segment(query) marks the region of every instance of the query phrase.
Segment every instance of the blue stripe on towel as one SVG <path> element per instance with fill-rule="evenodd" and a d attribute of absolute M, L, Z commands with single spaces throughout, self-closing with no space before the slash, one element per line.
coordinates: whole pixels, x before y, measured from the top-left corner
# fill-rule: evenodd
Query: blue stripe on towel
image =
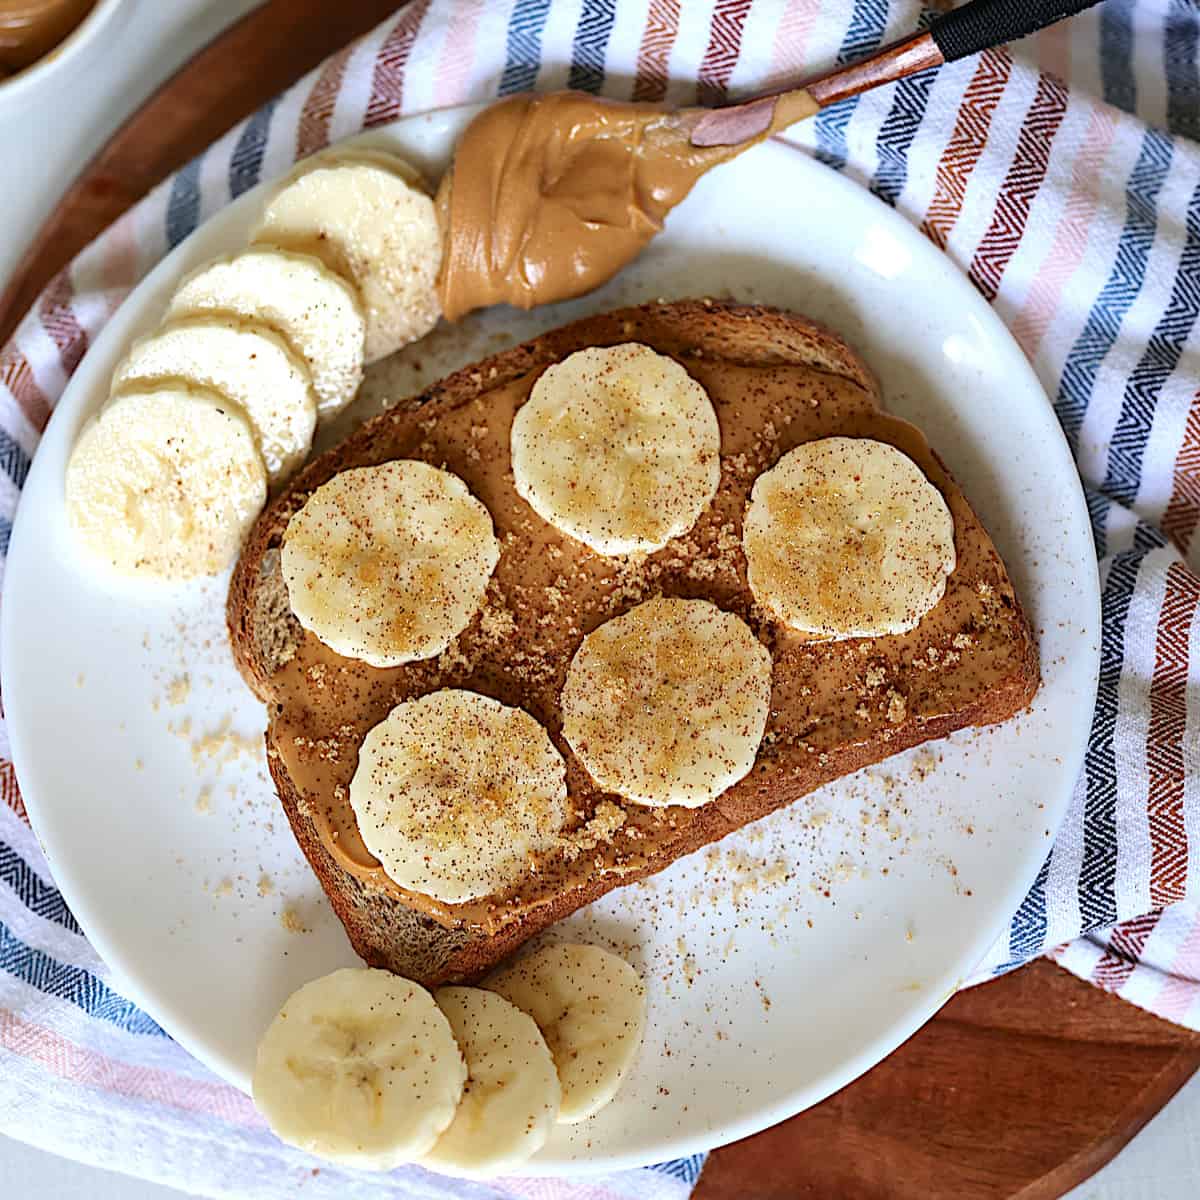
<path fill-rule="evenodd" d="M 169 248 L 173 248 L 192 232 L 198 224 L 201 200 L 199 182 L 203 157 L 202 153 L 182 168 L 172 181 L 166 215 L 166 235 Z"/>
<path fill-rule="evenodd" d="M 882 40 L 888 19 L 888 0 L 855 0 L 850 22 L 838 53 L 837 62 L 842 65 L 863 57 L 878 47 Z M 817 159 L 839 170 L 845 166 L 847 159 L 847 128 L 859 102 L 857 95 L 821 110 L 815 118 L 817 141 Z"/>
<path fill-rule="evenodd" d="M 535 84 L 541 60 L 541 40 L 549 12 L 550 0 L 517 0 L 508 28 L 506 44 L 506 60 L 499 86 L 499 94 L 503 95 L 531 90 Z"/>
<path fill-rule="evenodd" d="M 104 1020 L 130 1033 L 165 1037 L 166 1035 L 149 1016 L 87 971 L 58 961 L 24 943 L 4 924 L 0 921 L 0 969 L 31 985 L 40 991 L 70 1002 L 92 1017 Z"/>
<path fill-rule="evenodd" d="M 1200 190 L 1200 186 L 1192 194 L 1186 217 L 1186 239 L 1178 264 L 1170 298 L 1134 369 L 1127 380 L 1120 414 L 1110 441 L 1104 491 L 1127 505 L 1135 501 L 1141 485 L 1143 464 L 1161 390 L 1178 367 L 1184 348 L 1200 315 Z"/>
<path fill-rule="evenodd" d="M 254 186 L 260 181 L 262 165 L 269 136 L 272 116 L 278 100 L 272 100 L 252 115 L 246 123 L 231 157 L 229 175 L 230 196 L 235 198 Z"/>
<path fill-rule="evenodd" d="M 1123 320 L 1140 291 L 1146 275 L 1149 253 L 1155 237 L 1157 199 L 1168 174 L 1172 157 L 1172 142 L 1159 131 L 1147 130 L 1125 191 L 1126 217 L 1111 271 L 1064 365 L 1055 406 L 1073 452 L 1077 451 L 1079 435 L 1101 364 L 1115 342 Z"/>
<path fill-rule="evenodd" d="M 572 52 L 572 61 L 568 81 L 568 88 L 598 93 L 603 83 L 606 54 L 615 19 L 616 0 L 589 0 L 584 6 L 576 32 Z"/>
<path fill-rule="evenodd" d="M 9 886 L 24 905 L 38 916 L 59 925 L 73 934 L 82 935 L 81 930 L 59 891 L 52 885 L 45 882 L 12 847 L 0 841 L 0 881 Z"/>

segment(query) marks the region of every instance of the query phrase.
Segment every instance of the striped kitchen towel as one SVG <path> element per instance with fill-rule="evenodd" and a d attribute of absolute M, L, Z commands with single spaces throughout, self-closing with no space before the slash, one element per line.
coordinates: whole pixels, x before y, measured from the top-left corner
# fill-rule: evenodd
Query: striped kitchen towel
<path fill-rule="evenodd" d="M 1200 210 L 1200 13 L 1190 0 L 1108 0 L 1098 8 L 1022 44 L 911 79 L 828 109 L 788 138 L 797 150 L 851 175 L 914 222 L 967 272 L 1023 345 L 1063 423 L 1087 488 L 1104 586 L 1101 681 L 1087 760 L 1062 831 L 1034 886 L 980 970 L 980 978 L 1050 951 L 1068 968 L 1169 1018 L 1200 1029 Z M 235 195 L 327 143 L 397 116 L 526 89 L 575 86 L 619 96 L 687 102 L 743 94 L 861 55 L 926 18 L 914 0 L 415 0 L 373 33 L 337 54 L 154 191 L 56 278 L 0 355 L 0 548 L 41 431 L 74 368 L 115 307 L 164 252 Z M 246 1098 L 207 1074 L 128 1001 L 65 907 L 26 821 L 11 763 L 0 765 L 0 1129 L 58 1152 L 213 1195 L 347 1197 L 662 1197 L 686 1195 L 699 1173 L 701 1158 L 600 1178 L 461 1184 L 411 1168 L 380 1179 L 323 1166 L 276 1144 Z"/>

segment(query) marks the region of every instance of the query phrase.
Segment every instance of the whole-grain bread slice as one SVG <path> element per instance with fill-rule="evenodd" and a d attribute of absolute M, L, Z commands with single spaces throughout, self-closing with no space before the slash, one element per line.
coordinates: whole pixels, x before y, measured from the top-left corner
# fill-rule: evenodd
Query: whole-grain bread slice
<path fill-rule="evenodd" d="M 684 301 L 623 310 L 581 320 L 466 368 L 373 420 L 301 472 L 259 518 L 243 550 L 230 587 L 227 622 L 238 667 L 270 712 L 266 741 L 271 772 L 291 827 L 357 951 L 368 962 L 429 983 L 476 978 L 542 929 L 619 885 L 644 877 L 828 782 L 909 747 L 964 727 L 1004 721 L 1028 704 L 1040 682 L 1036 647 L 1003 563 L 961 491 L 917 429 L 881 411 L 876 380 L 855 353 L 831 332 L 791 312 L 705 301 Z M 396 702 L 441 686 L 466 686 L 523 706 L 544 723 L 565 757 L 578 824 L 562 864 L 502 896 L 469 906 L 440 905 L 402 891 L 352 849 L 356 831 L 345 793 L 362 735 Z M 772 652 L 775 668 L 771 718 L 754 771 L 716 800 L 694 810 L 644 810 L 599 792 L 562 738 L 556 698 L 571 655 L 589 629 L 655 593 L 706 597 L 745 618 Z M 510 420 L 542 369 L 580 348 L 638 341 L 676 358 L 710 391 L 722 427 L 722 482 L 716 498 L 692 531 L 647 559 L 605 560 L 549 528 L 515 495 L 506 454 Z M 889 440 L 914 458 L 944 495 L 955 519 L 958 562 L 942 602 L 909 635 L 844 642 L 814 642 L 785 631 L 753 602 L 740 547 L 741 515 L 752 480 L 796 443 L 836 433 Z M 401 457 L 417 457 L 458 472 L 493 512 L 503 552 L 482 611 L 450 649 L 433 661 L 383 672 L 334 656 L 292 618 L 279 569 L 279 551 L 288 520 L 315 488 L 342 470 Z"/>

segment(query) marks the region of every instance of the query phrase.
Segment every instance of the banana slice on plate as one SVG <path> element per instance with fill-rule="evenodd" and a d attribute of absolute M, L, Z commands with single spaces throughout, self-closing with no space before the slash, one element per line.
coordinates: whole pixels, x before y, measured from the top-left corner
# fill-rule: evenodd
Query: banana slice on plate
<path fill-rule="evenodd" d="M 311 446 L 316 420 L 315 398 L 307 369 L 275 332 L 234 319 L 202 317 L 170 323 L 154 334 L 135 343 L 112 377 L 115 395 L 128 388 L 178 379 L 209 388 L 235 402 L 251 421 L 271 483 L 281 482 L 303 462 Z"/>
<path fill-rule="evenodd" d="M 398 885 L 447 903 L 459 903 L 488 896 L 527 877 L 530 856 L 555 849 L 568 814 L 565 763 L 542 726 L 525 711 L 469 691 L 448 688 L 399 704 L 365 736 L 348 794 L 364 844 Z"/>
<path fill-rule="evenodd" d="M 337 413 L 354 399 L 363 376 L 365 323 L 356 294 L 350 286 L 313 256 L 291 253 L 266 245 L 208 263 L 182 282 L 169 304 L 168 321 L 208 314 L 231 315 L 263 324 L 282 336 L 305 361 L 310 372 L 319 418 Z"/>
<path fill-rule="evenodd" d="M 511 456 L 516 490 L 544 520 L 602 555 L 655 551 L 690 528 L 715 494 L 720 480 L 720 432 L 715 411 L 704 389 L 676 361 L 639 343 L 582 349 L 543 371 L 514 420 L 511 432 Z"/>
<path fill-rule="evenodd" d="M 864 438 L 833 437 L 801 444 L 755 481 L 742 531 L 750 588 L 759 602 L 788 627 L 816 637 L 839 639 L 893 635 L 912 630 L 941 599 L 956 562 L 953 518 L 942 495 L 907 454 L 886 443 Z"/>
<path fill-rule="evenodd" d="M 448 1021 L 430 994 L 415 983 L 381 970 L 348 967 L 304 985 L 287 1000 L 259 1043 L 252 1086 L 254 1101 L 276 1135 L 288 1144 L 339 1163 L 370 1170 L 388 1170 L 427 1154 L 451 1123 L 463 1093 L 467 1068 Z"/>
<path fill-rule="evenodd" d="M 383 668 L 439 655 L 467 625 L 479 608 L 500 552 L 489 512 L 457 476 L 415 460 L 397 460 L 382 465 L 345 470 L 318 488 L 291 518 L 284 535 L 280 564 L 292 609 L 301 624 L 337 653 Z"/>
<path fill-rule="evenodd" d="M 770 654 L 741 619 L 704 600 L 656 598 L 604 623 L 584 638 L 569 667 L 561 698 L 564 737 L 598 785 L 642 805 L 696 807 L 714 799 L 751 771 L 765 727 L 770 705 L 772 666 Z"/>
<path fill-rule="evenodd" d="M 489 1178 L 521 1167 L 544 1145 L 554 1125 L 562 1096 L 554 1060 L 534 1020 L 497 993 L 470 987 L 444 987 L 433 996 L 446 1017 L 466 1060 L 468 1075 L 463 1097 L 451 1124 L 420 1164 L 441 1172 L 473 1178 Z"/>
<path fill-rule="evenodd" d="M 65 484 L 68 521 L 87 546 L 120 573 L 136 577 L 181 580 L 222 570 L 236 553 L 244 535 L 265 501 L 268 481 L 251 427 L 236 405 L 213 392 L 176 384 L 115 397 L 82 431 L 68 461 Z"/>
<path fill-rule="evenodd" d="M 639 1049 L 645 1021 L 645 989 L 636 971 L 622 959 L 593 945 L 561 944 L 543 948 L 490 976 L 482 986 L 498 993 L 534 1019 L 545 1038 L 556 1064 L 563 1097 L 558 1116 L 559 1123 L 577 1123 L 595 1114 L 614 1098 Z"/>
<path fill-rule="evenodd" d="M 429 332 L 441 315 L 435 287 L 442 254 L 441 236 L 433 201 L 414 170 L 397 158 L 388 166 L 372 157 L 344 157 L 326 153 L 304 162 L 268 203 L 252 240 L 315 256 L 358 289 L 366 318 L 365 356 L 368 363 L 381 359 Z"/>

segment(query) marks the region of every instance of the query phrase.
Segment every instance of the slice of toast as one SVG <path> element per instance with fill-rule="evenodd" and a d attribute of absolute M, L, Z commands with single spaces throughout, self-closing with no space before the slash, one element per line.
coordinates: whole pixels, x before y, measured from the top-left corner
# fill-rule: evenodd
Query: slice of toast
<path fill-rule="evenodd" d="M 1006 720 L 1028 704 L 1040 683 L 1036 646 L 1002 561 L 964 495 L 917 429 L 881 411 L 876 381 L 854 352 L 830 332 L 790 312 L 704 301 L 684 301 L 624 310 L 584 319 L 453 374 L 413 401 L 382 414 L 302 471 L 260 517 L 243 550 L 229 593 L 228 622 L 238 667 L 271 714 L 266 737 L 270 769 L 293 831 L 361 958 L 429 984 L 477 978 L 546 926 L 620 885 L 663 869 L 679 858 L 845 774 L 952 730 Z M 446 686 L 466 687 L 523 707 L 544 724 L 567 762 L 568 790 L 578 818 L 559 858 L 507 893 L 463 906 L 437 903 L 397 888 L 361 845 L 346 794 L 363 735 L 399 701 Z M 558 698 L 569 660 L 586 632 L 654 594 L 707 598 L 746 620 L 774 656 L 772 711 L 754 770 L 717 799 L 697 809 L 646 809 L 600 793 L 562 737 Z M 722 475 L 718 494 L 692 530 L 648 558 L 604 559 L 545 524 L 514 491 L 508 453 L 510 422 L 541 371 L 579 348 L 639 341 L 675 358 L 710 392 L 722 430 Z M 914 459 L 944 496 L 954 517 L 957 563 L 942 601 L 908 634 L 824 643 L 790 632 L 759 608 L 749 590 L 740 539 L 742 515 L 754 479 L 801 441 L 837 434 L 890 441 Z M 288 520 L 315 488 L 342 470 L 403 457 L 419 458 L 457 473 L 492 512 L 503 551 L 480 614 L 439 658 L 384 671 L 338 657 L 292 618 L 279 569 L 279 549 Z"/>

